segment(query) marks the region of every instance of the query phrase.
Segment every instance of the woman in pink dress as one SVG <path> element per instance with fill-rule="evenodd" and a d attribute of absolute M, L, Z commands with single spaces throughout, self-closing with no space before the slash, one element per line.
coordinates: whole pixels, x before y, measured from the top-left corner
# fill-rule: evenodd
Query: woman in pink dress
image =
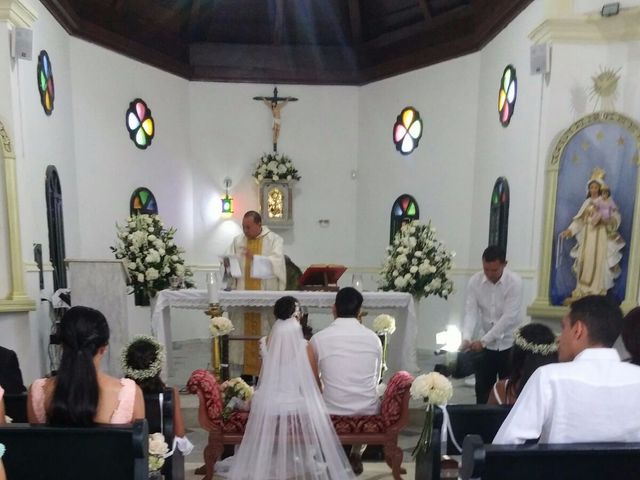
<path fill-rule="evenodd" d="M 133 380 L 116 378 L 101 372 L 100 363 L 108 347 L 109 329 L 106 319 L 101 312 L 87 307 L 77 306 L 68 310 L 62 318 L 59 329 L 60 339 L 62 346 L 62 357 L 59 369 L 55 377 L 36 380 L 30 387 L 27 402 L 29 423 L 48 423 L 52 425 L 88 427 L 97 424 L 125 424 L 145 417 L 143 394 Z"/>

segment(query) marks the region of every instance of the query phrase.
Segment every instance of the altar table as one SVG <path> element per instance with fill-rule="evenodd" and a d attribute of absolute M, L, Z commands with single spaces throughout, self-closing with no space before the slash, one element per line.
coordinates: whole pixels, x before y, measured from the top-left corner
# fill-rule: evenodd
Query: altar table
<path fill-rule="evenodd" d="M 409 293 L 393 292 L 363 292 L 363 309 L 371 313 L 364 319 L 363 324 L 370 326 L 377 314 L 386 313 L 396 317 L 396 332 L 389 337 L 387 364 L 390 374 L 400 370 L 406 370 L 413 373 L 418 372 L 416 353 L 417 321 L 413 297 Z M 166 353 L 164 371 L 168 377 L 173 366 L 172 355 L 171 317 L 170 308 L 208 310 L 209 297 L 207 290 L 183 289 L 181 290 L 164 290 L 158 293 L 152 310 L 151 325 L 152 333 L 165 348 Z M 330 310 L 334 303 L 336 292 L 313 291 L 259 291 L 235 290 L 235 291 L 219 291 L 219 302 L 224 310 L 236 308 L 252 308 L 259 309 L 272 308 L 276 300 L 286 295 L 295 296 L 300 302 L 301 306 L 311 309 Z"/>

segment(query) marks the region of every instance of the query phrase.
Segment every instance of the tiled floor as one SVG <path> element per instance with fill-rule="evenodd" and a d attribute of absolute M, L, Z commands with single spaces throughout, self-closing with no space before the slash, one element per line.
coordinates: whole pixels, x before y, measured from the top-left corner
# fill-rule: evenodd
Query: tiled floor
<path fill-rule="evenodd" d="M 198 368 L 208 368 L 210 360 L 210 342 L 206 340 L 191 340 L 174 343 L 174 364 L 173 373 L 169 380 L 169 384 L 183 387 L 192 371 Z M 203 450 L 207 440 L 207 434 L 199 425 L 197 419 L 197 398 L 191 395 L 184 394 L 180 397 L 186 426 L 188 430 L 188 436 L 195 446 L 194 452 L 186 458 L 186 480 L 198 480 L 203 477 L 194 475 L 194 470 L 203 463 Z M 418 438 L 423 420 L 422 406 L 419 402 L 411 400 L 411 407 L 410 424 L 401 434 L 399 443 L 404 452 L 404 461 L 403 466 L 407 471 L 404 479 L 413 479 L 415 470 L 411 455 L 412 450 Z M 358 479 L 380 480 L 392 478 L 390 471 L 386 464 L 381 462 L 364 462 L 364 472 Z M 453 380 L 454 394 L 450 404 L 475 403 L 474 389 L 468 386 L 461 380 Z M 435 364 L 443 361 L 442 357 L 426 352 L 418 352 L 418 363 L 423 373 L 432 371 Z"/>

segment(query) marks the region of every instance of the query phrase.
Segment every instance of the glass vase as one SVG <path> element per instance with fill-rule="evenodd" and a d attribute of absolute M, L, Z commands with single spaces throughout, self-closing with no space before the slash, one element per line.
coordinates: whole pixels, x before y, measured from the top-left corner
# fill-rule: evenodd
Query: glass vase
<path fill-rule="evenodd" d="M 134 292 L 134 302 L 136 306 L 149 306 L 150 304 L 150 298 L 149 293 L 145 290 L 140 289 L 136 289 Z"/>
<path fill-rule="evenodd" d="M 431 440 L 433 429 L 434 405 L 428 402 L 425 409 L 425 419 L 420 437 L 411 455 L 416 458 L 420 455 L 424 455 L 428 454 L 431 448 Z"/>

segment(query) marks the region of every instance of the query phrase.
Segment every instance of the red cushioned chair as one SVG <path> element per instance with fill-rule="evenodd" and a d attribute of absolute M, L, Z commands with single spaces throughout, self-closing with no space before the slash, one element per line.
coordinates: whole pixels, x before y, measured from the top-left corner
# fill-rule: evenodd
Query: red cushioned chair
<path fill-rule="evenodd" d="M 403 453 L 397 444 L 399 432 L 407 425 L 409 413 L 408 407 L 410 386 L 414 378 L 407 372 L 401 371 L 394 374 L 389 382 L 382 401 L 380 414 L 368 416 L 340 416 L 332 415 L 331 419 L 342 444 L 349 445 L 357 444 L 382 445 L 386 463 L 391 467 L 394 480 L 401 480 L 404 472 L 401 466 Z M 215 462 L 220 458 L 225 445 L 236 445 L 241 443 L 248 417 L 248 412 L 233 412 L 225 422 L 222 417 L 223 408 L 219 386 L 214 376 L 206 370 L 197 370 L 192 373 L 186 387 L 190 393 L 198 395 L 200 402 L 198 417 L 202 427 L 209 432 L 208 443 L 204 451 L 206 473 L 205 480 L 212 480 Z"/>

